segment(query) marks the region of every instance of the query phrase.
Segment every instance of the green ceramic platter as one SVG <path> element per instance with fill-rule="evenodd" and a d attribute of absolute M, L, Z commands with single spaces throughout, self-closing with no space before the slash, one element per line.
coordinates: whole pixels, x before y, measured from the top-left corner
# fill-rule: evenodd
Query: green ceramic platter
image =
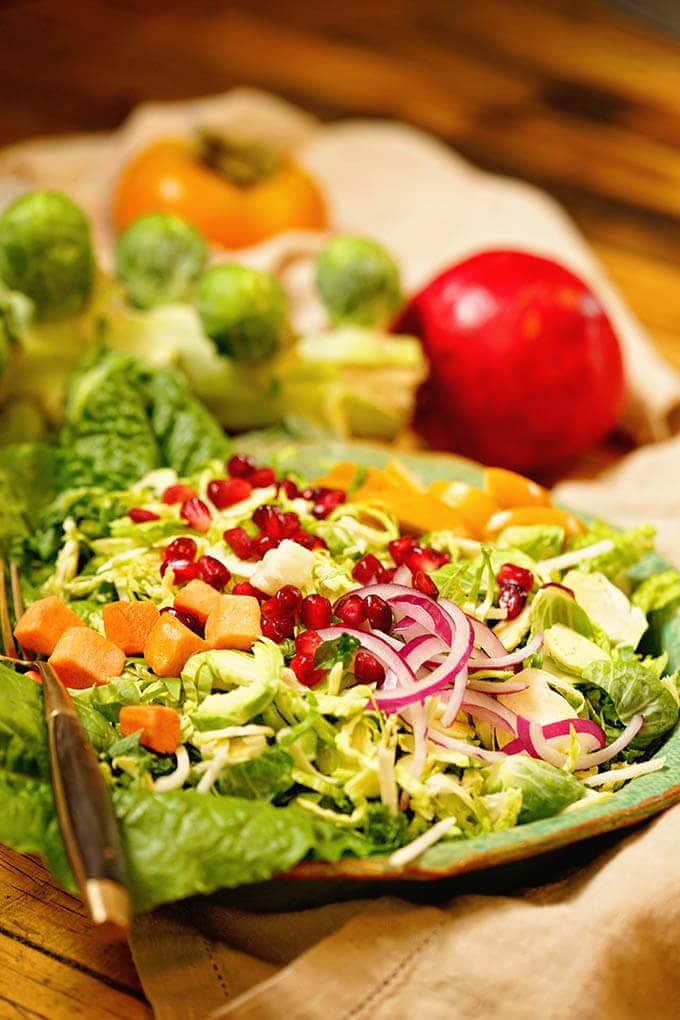
<path fill-rule="evenodd" d="M 408 867 L 398 870 L 388 868 L 385 859 L 343 859 L 335 863 L 311 862 L 300 864 L 283 878 L 308 885 L 313 900 L 342 898 L 359 893 L 391 892 L 396 885 L 401 893 L 405 885 L 442 880 L 535 857 L 598 835 L 633 825 L 656 814 L 680 800 L 680 730 L 678 726 L 657 754 L 665 758 L 664 769 L 631 781 L 606 801 L 552 818 L 517 826 L 511 829 L 465 840 L 436 844 Z M 338 441 L 302 442 L 294 438 L 261 434 L 248 437 L 238 445 L 263 461 L 272 461 L 281 469 L 296 471 L 309 479 L 322 474 L 339 461 L 348 460 L 367 466 L 380 466 L 395 456 L 395 451 L 363 443 L 346 443 Z M 482 469 L 473 462 L 445 454 L 399 452 L 398 459 L 417 474 L 425 483 L 444 478 L 463 481 L 477 485 L 481 484 Z M 663 630 L 662 639 L 674 662 L 678 656 L 675 641 L 680 622 L 677 615 Z M 300 887 L 301 901 L 306 899 Z"/>

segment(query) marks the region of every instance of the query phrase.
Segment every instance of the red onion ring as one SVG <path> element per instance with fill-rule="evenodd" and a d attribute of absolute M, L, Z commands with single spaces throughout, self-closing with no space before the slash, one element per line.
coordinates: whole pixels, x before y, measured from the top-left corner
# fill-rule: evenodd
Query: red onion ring
<path fill-rule="evenodd" d="M 461 707 L 471 715 L 484 719 L 497 728 L 517 736 L 517 714 L 503 706 L 491 697 L 483 693 L 472 691 L 468 688 L 465 692 L 463 702 Z"/>
<path fill-rule="evenodd" d="M 469 665 L 471 670 L 482 669 L 506 669 L 522 663 L 531 655 L 541 647 L 543 640 L 543 634 L 539 633 L 525 646 L 510 653 L 506 652 L 503 656 L 484 658 L 473 654 L 470 658 Z"/>
<path fill-rule="evenodd" d="M 462 740 L 450 737 L 434 729 L 430 729 L 429 738 L 432 742 L 441 746 L 468 756 L 477 758 L 485 761 L 494 762 L 502 760 L 506 758 L 506 753 L 495 751 L 491 751 L 476 745 L 471 745 Z"/>

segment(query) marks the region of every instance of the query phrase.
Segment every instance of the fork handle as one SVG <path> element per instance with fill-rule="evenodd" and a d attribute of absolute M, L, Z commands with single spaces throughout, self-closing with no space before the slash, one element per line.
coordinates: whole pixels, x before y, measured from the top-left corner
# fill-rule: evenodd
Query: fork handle
<path fill-rule="evenodd" d="M 59 825 L 69 861 L 92 920 L 99 924 L 107 923 L 124 930 L 130 925 L 130 905 L 126 882 L 123 850 L 111 799 L 92 748 L 85 735 L 73 705 L 52 704 L 48 693 L 50 685 L 45 684 L 46 718 L 48 730 L 52 782 Z"/>

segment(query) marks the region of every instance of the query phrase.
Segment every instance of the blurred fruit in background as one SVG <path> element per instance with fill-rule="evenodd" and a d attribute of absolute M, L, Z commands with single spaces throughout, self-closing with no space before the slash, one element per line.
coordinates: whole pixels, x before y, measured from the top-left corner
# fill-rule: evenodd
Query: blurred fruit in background
<path fill-rule="evenodd" d="M 135 155 L 123 170 L 118 180 L 113 200 L 113 219 L 116 230 L 121 231 L 144 213 L 162 211 L 176 213 L 202 233 L 207 241 L 228 249 L 237 249 L 253 245 L 288 229 L 326 229 L 327 219 L 324 199 L 315 181 L 288 156 L 262 142 L 227 139 L 208 132 L 200 132 L 192 142 L 170 139 L 156 142 Z"/>
<path fill-rule="evenodd" d="M 473 256 L 444 271 L 413 297 L 394 323 L 394 330 L 420 336 L 431 371 L 419 393 L 415 428 L 434 448 L 452 450 L 482 461 L 530 473 L 560 465 L 589 449 L 614 426 L 624 397 L 623 365 L 618 341 L 599 300 L 583 281 L 556 262 L 521 251 L 487 251 Z"/>

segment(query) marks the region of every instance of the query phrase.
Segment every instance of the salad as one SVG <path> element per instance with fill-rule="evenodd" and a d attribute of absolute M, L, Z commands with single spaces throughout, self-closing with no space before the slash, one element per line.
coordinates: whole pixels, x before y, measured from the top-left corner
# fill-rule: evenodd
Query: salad
<path fill-rule="evenodd" d="M 269 878 L 305 860 L 379 859 L 396 872 L 407 870 L 429 847 L 524 825 L 610 797 L 624 782 L 665 766 L 657 751 L 678 721 L 678 676 L 658 647 L 658 628 L 680 599 L 680 575 L 655 559 L 651 527 L 619 533 L 598 522 L 586 523 L 552 504 L 545 489 L 507 470 L 486 469 L 481 487 L 446 480 L 427 486 L 396 462 L 378 470 L 344 462 L 313 478 L 286 467 L 299 447 L 291 436 L 267 464 L 232 448 L 202 406 L 184 405 L 180 379 L 139 368 L 127 427 L 105 430 L 115 389 L 134 377 L 135 359 L 107 351 L 72 384 L 60 445 L 6 447 L 0 459 L 8 483 L 0 539 L 21 565 L 28 607 L 15 632 L 23 646 L 48 656 L 66 683 L 107 778 L 126 845 L 136 908 Z M 0 702 L 0 839 L 20 850 L 41 853 L 61 883 L 72 886 L 52 807 L 39 683 L 0 664 L 3 698 Z"/>

